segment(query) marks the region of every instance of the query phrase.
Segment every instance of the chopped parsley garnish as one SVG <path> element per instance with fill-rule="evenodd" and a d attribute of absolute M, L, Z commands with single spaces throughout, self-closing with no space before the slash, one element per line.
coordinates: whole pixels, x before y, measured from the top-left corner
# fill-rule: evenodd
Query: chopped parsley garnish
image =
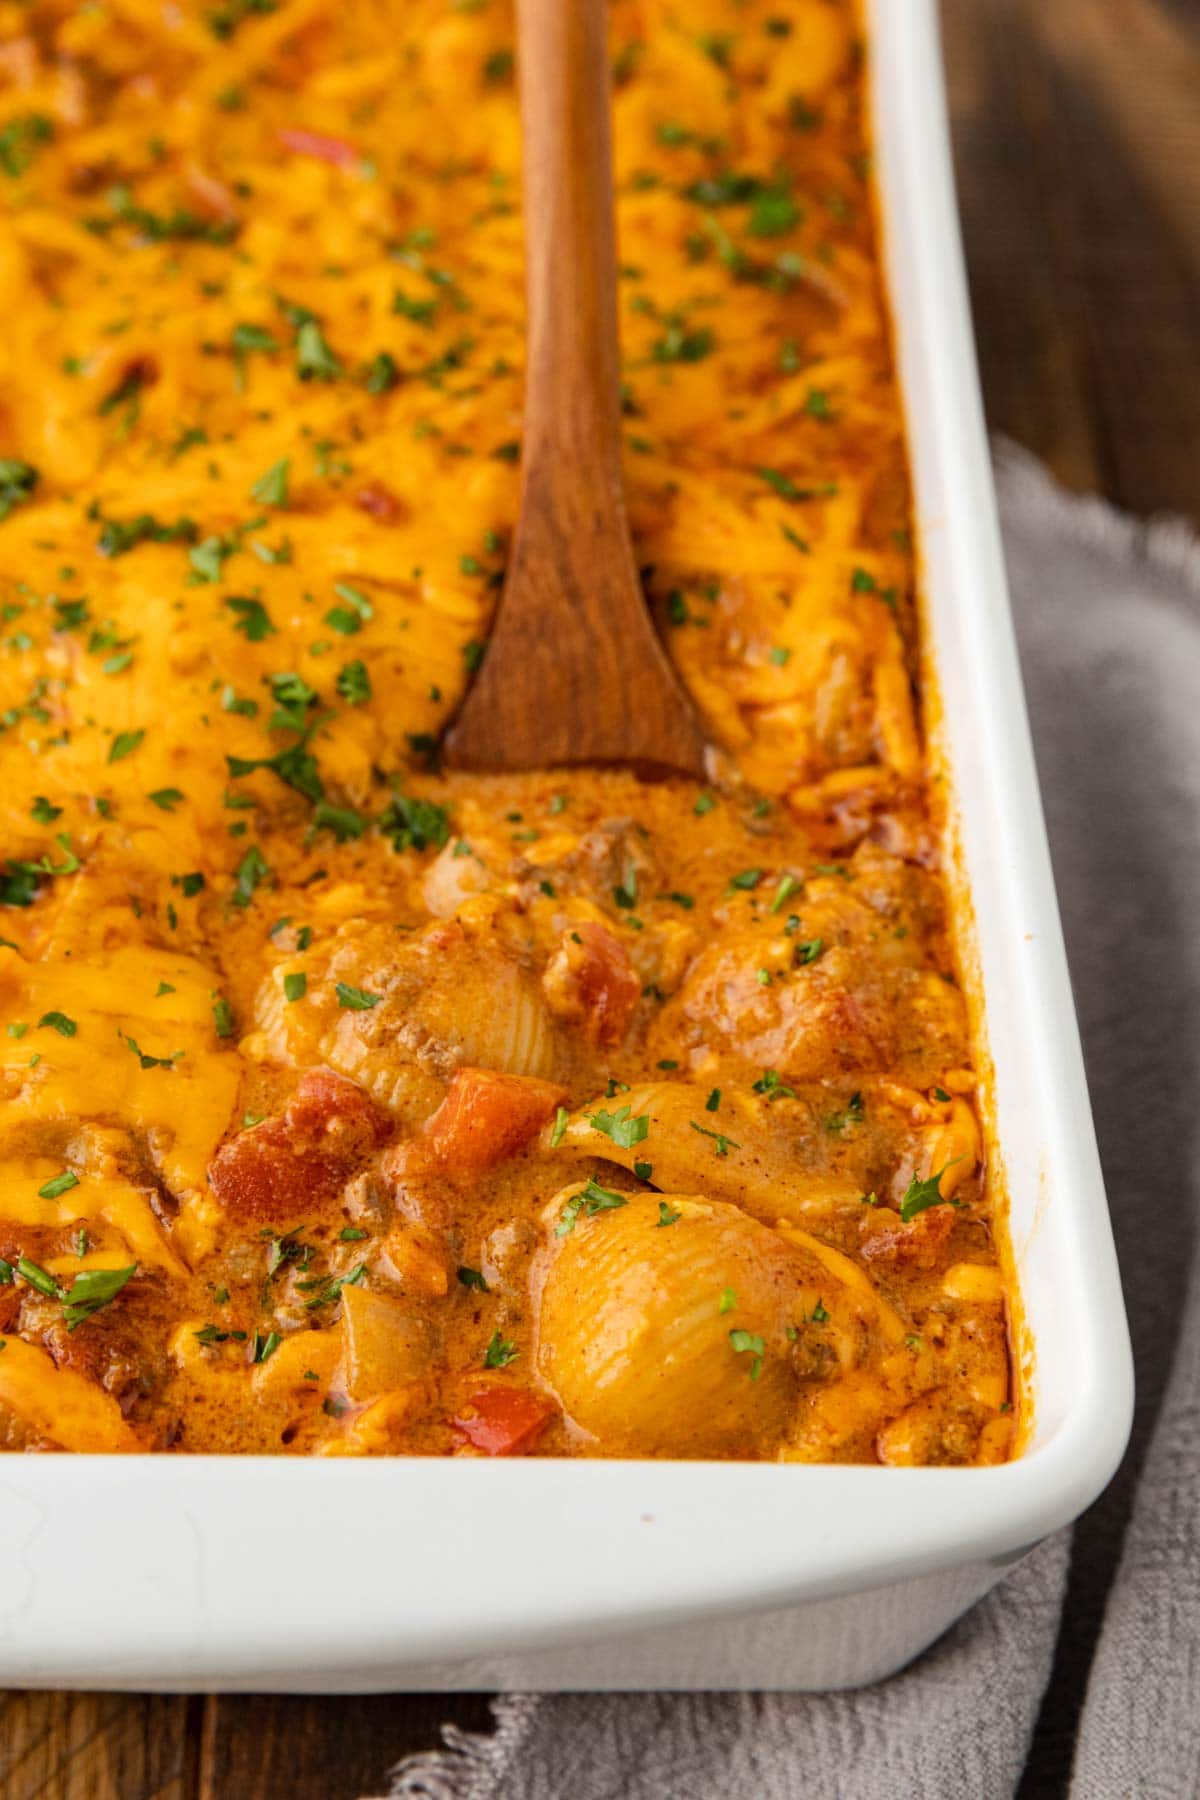
<path fill-rule="evenodd" d="M 798 879 L 790 874 L 785 874 L 781 877 L 771 904 L 770 911 L 775 914 L 782 910 L 787 901 L 802 885 Z"/>
<path fill-rule="evenodd" d="M 683 1216 L 680 1210 L 671 1208 L 666 1200 L 661 1200 L 659 1204 L 659 1216 L 657 1222 L 658 1227 L 667 1227 L 677 1222 Z"/>
<path fill-rule="evenodd" d="M 729 884 L 730 888 L 745 891 L 753 890 L 761 880 L 762 872 L 760 868 L 748 868 L 731 877 Z"/>
<path fill-rule="evenodd" d="M 325 339 L 316 320 L 310 316 L 303 319 L 297 329 L 295 342 L 297 372 L 302 380 L 316 380 L 329 381 L 337 378 L 342 372 L 342 365 Z"/>
<path fill-rule="evenodd" d="M 318 1290 L 306 1303 L 306 1310 L 316 1310 L 338 1300 L 345 1285 L 358 1286 L 364 1283 L 366 1275 L 366 1263 L 359 1263 L 346 1276 L 297 1282 L 298 1287 L 305 1290 L 314 1288 Z"/>
<path fill-rule="evenodd" d="M 371 685 L 369 675 L 365 665 L 361 660 L 355 660 L 344 664 L 336 679 L 336 691 L 350 705 L 364 704 L 371 696 Z"/>
<path fill-rule="evenodd" d="M 113 739 L 109 749 L 107 761 L 111 764 L 124 759 L 131 755 L 139 748 L 145 737 L 145 731 L 140 729 L 118 733 Z"/>
<path fill-rule="evenodd" d="M 366 365 L 361 375 L 362 382 L 368 393 L 376 396 L 389 392 L 398 385 L 400 378 L 400 371 L 393 357 L 388 352 L 380 352 Z"/>
<path fill-rule="evenodd" d="M 239 1330 L 223 1331 L 214 1324 L 208 1323 L 192 1332 L 194 1337 L 199 1343 L 206 1345 L 223 1343 L 230 1340 L 245 1341 L 247 1333 Z"/>
<path fill-rule="evenodd" d="M 802 211 L 785 187 L 773 187 L 760 192 L 753 200 L 747 222 L 747 230 L 751 236 L 770 237 L 784 235 L 801 221 Z"/>
<path fill-rule="evenodd" d="M 731 1287 L 726 1287 L 721 1293 L 719 1305 L 719 1314 L 724 1315 L 735 1309 L 737 1302 L 736 1290 Z"/>
<path fill-rule="evenodd" d="M 307 988 L 307 974 L 303 971 L 285 973 L 283 980 L 283 987 L 286 1000 L 290 1003 L 298 1001 L 305 996 Z"/>
<path fill-rule="evenodd" d="M 555 1236 L 561 1237 L 571 1234 L 581 1213 L 590 1218 L 603 1211 L 616 1209 L 628 1205 L 628 1195 L 604 1188 L 590 1178 L 583 1190 L 569 1199 L 565 1204 L 555 1229 Z"/>
<path fill-rule="evenodd" d="M 918 1178 L 914 1173 L 899 1206 L 900 1219 L 906 1224 L 924 1210 L 940 1205 L 958 1205 L 958 1201 L 945 1199 L 940 1193 L 940 1180 L 950 1165 L 946 1164 L 940 1171 L 923 1180 Z"/>
<path fill-rule="evenodd" d="M 689 1122 L 691 1128 L 700 1134 L 713 1140 L 716 1155 L 723 1158 L 727 1156 L 729 1148 L 740 1149 L 741 1145 L 725 1135 L 710 1129 L 693 1120 Z"/>
<path fill-rule="evenodd" d="M 35 158 L 38 148 L 54 138 L 54 124 L 51 118 L 43 114 L 30 113 L 12 117 L 0 130 L 0 168 L 11 180 L 22 176 Z"/>
<path fill-rule="evenodd" d="M 636 907 L 638 898 L 638 877 L 636 868 L 631 865 L 625 871 L 623 883 L 613 889 L 614 904 L 620 909 L 631 910 Z"/>
<path fill-rule="evenodd" d="M 514 54 L 511 49 L 502 48 L 492 52 L 485 60 L 483 67 L 484 81 L 491 85 L 503 83 L 511 77 L 514 65 Z"/>
<path fill-rule="evenodd" d="M 51 1010 L 42 1015 L 38 1021 L 39 1027 L 48 1027 L 58 1032 L 61 1036 L 69 1038 L 75 1036 L 78 1028 L 76 1021 L 58 1010 Z"/>
<path fill-rule="evenodd" d="M 58 1285 L 50 1274 L 30 1259 L 23 1256 L 17 1262 L 17 1272 L 26 1283 L 47 1298 L 57 1298 L 59 1294 Z"/>
<path fill-rule="evenodd" d="M 363 624 L 374 617 L 374 607 L 366 595 L 349 583 L 337 582 L 334 591 L 338 598 L 345 602 L 343 606 L 330 609 L 324 616 L 325 622 L 341 635 L 353 635 L 360 631 Z"/>
<path fill-rule="evenodd" d="M 752 1358 L 749 1370 L 750 1380 L 757 1380 L 761 1373 L 765 1351 L 764 1341 L 762 1337 L 741 1328 L 734 1328 L 729 1331 L 730 1344 L 736 1354 L 750 1354 Z"/>
<path fill-rule="evenodd" d="M 128 1048 L 138 1059 L 140 1066 L 143 1070 L 162 1069 L 171 1069 L 177 1061 L 183 1057 L 184 1053 L 182 1049 L 175 1051 L 166 1057 L 159 1057 L 143 1052 L 134 1037 L 118 1029 L 118 1035 Z"/>
<path fill-rule="evenodd" d="M 824 941 L 820 938 L 797 942 L 793 948 L 793 958 L 797 965 L 806 966 L 816 961 L 824 951 Z"/>
<path fill-rule="evenodd" d="M 368 822 L 364 816 L 348 808 L 338 807 L 322 800 L 315 807 L 312 821 L 314 830 L 329 830 L 339 843 L 357 840 L 364 835 Z"/>
<path fill-rule="evenodd" d="M 225 598 L 224 604 L 235 616 L 235 629 L 242 633 L 250 642 L 260 642 L 277 631 L 262 603 L 253 597 L 232 595 Z"/>
<path fill-rule="evenodd" d="M 564 1136 L 569 1122 L 569 1114 L 568 1109 L 560 1105 L 556 1110 L 555 1120 L 550 1139 L 550 1148 L 557 1148 Z"/>
<path fill-rule="evenodd" d="M 290 459 L 283 458 L 271 466 L 250 488 L 250 498 L 261 504 L 284 508 L 288 501 L 288 480 Z"/>
<path fill-rule="evenodd" d="M 438 302 L 434 298 L 416 299 L 405 294 L 402 290 L 396 289 L 393 293 L 392 310 L 394 314 L 404 317 L 415 323 L 431 325 L 435 317 Z"/>
<path fill-rule="evenodd" d="M 30 1259 L 22 1256 L 16 1264 L 16 1271 L 27 1284 L 46 1298 L 58 1300 L 62 1304 L 64 1321 L 71 1332 L 115 1298 L 137 1271 L 137 1263 L 118 1269 L 97 1269 L 82 1271 L 76 1274 L 69 1289 L 61 1287 L 47 1271 Z"/>
<path fill-rule="evenodd" d="M 69 1330 L 73 1330 L 116 1297 L 136 1272 L 138 1265 L 134 1264 L 116 1270 L 100 1269 L 81 1271 L 75 1275 L 71 1287 L 59 1295 L 63 1305 L 63 1316 Z"/>
<path fill-rule="evenodd" d="M 274 1329 L 265 1334 L 256 1331 L 254 1336 L 252 1350 L 252 1361 L 255 1365 L 267 1362 L 277 1349 L 282 1341 L 280 1334 Z"/>
<path fill-rule="evenodd" d="M 459 1283 L 469 1289 L 473 1289 L 485 1293 L 490 1291 L 489 1285 L 481 1271 L 467 1266 L 459 1266 L 456 1272 Z"/>
<path fill-rule="evenodd" d="M 246 852 L 236 872 L 233 899 L 234 904 L 240 907 L 248 907 L 256 889 L 269 875 L 269 868 L 261 851 L 257 846 L 251 846 Z"/>
<path fill-rule="evenodd" d="M 861 1092 L 856 1091 L 851 1096 L 844 1110 L 831 1114 L 826 1121 L 826 1128 L 833 1133 L 839 1133 L 848 1126 L 860 1123 L 864 1116 L 864 1101 Z"/>
<path fill-rule="evenodd" d="M 587 1115 L 593 1130 L 606 1136 L 618 1147 L 628 1149 L 645 1140 L 649 1130 L 650 1121 L 648 1113 L 631 1117 L 631 1106 L 627 1103 L 615 1112 L 603 1110 Z"/>
<path fill-rule="evenodd" d="M 444 808 L 433 802 L 396 791 L 379 822 L 379 830 L 391 840 L 393 849 L 399 852 L 411 849 L 443 848 L 449 840 L 449 814 Z"/>
<path fill-rule="evenodd" d="M 755 473 L 782 498 L 794 501 L 803 498 L 803 492 L 785 473 L 773 468 L 762 466 L 755 468 Z"/>
<path fill-rule="evenodd" d="M 707 327 L 688 331 L 678 321 L 669 321 L 663 335 L 652 344 L 650 352 L 654 361 L 661 363 L 693 363 L 703 360 L 714 348 L 715 340 L 713 332 Z"/>
<path fill-rule="evenodd" d="M 190 578 L 193 583 L 215 583 L 221 580 L 224 561 L 231 555 L 236 547 L 235 542 L 210 534 L 189 550 L 188 559 Z"/>
<path fill-rule="evenodd" d="M 233 330 L 231 340 L 233 351 L 239 359 L 252 352 L 276 352 L 280 347 L 279 341 L 270 330 L 252 323 L 237 323 Z"/>
<path fill-rule="evenodd" d="M 339 981 L 335 989 L 339 1006 L 346 1010 L 357 1011 L 368 1011 L 380 1004 L 383 996 Z"/>
<path fill-rule="evenodd" d="M 171 813 L 177 805 L 184 800 L 185 796 L 180 790 L 173 788 L 165 788 L 151 792 L 147 796 L 151 803 L 160 809 Z"/>
<path fill-rule="evenodd" d="M 79 1184 L 79 1177 L 72 1171 L 65 1171 L 46 1182 L 37 1190 L 38 1197 L 45 1199 L 55 1199 L 72 1189 Z"/>
<path fill-rule="evenodd" d="M 214 999 L 212 1007 L 215 1031 L 218 1038 L 225 1039 L 231 1037 L 234 1032 L 234 1023 L 231 1005 L 226 998 L 218 996 Z"/>
<path fill-rule="evenodd" d="M 198 241 L 225 245 L 236 235 L 237 225 L 235 221 L 205 218 L 184 208 L 177 208 L 169 214 L 156 213 L 138 204 L 127 185 L 120 184 L 109 189 L 107 198 L 112 214 L 111 218 L 96 217 L 85 221 L 88 227 L 101 235 L 107 235 L 117 223 L 130 226 L 139 242 L 150 243 Z"/>
<path fill-rule="evenodd" d="M 777 1071 L 772 1068 L 764 1069 L 763 1075 L 752 1084 L 753 1091 L 766 1096 L 770 1100 L 795 1097 L 795 1090 L 783 1083 Z"/>
<path fill-rule="evenodd" d="M 7 518 L 11 512 L 31 499 L 39 478 L 38 471 L 29 463 L 13 458 L 0 458 L 0 522 Z"/>
<path fill-rule="evenodd" d="M 488 1343 L 484 1356 L 484 1367 L 489 1368 L 505 1368 L 520 1355 L 514 1341 L 503 1339 L 497 1329 Z"/>
<path fill-rule="evenodd" d="M 124 555 L 145 542 L 163 543 L 182 542 L 193 544 L 199 534 L 195 522 L 183 517 L 170 524 L 165 524 L 149 514 L 141 514 L 126 520 L 106 519 L 96 543 L 100 554 L 111 559 Z"/>

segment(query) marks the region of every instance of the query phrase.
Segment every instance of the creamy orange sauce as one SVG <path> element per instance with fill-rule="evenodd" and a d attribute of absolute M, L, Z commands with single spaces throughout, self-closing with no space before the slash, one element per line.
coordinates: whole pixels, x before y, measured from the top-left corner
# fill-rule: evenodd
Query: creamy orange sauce
<path fill-rule="evenodd" d="M 0 349 L 0 1083 L 0 1428 L 9 1449 L 694 1456 L 937 1464 L 1003 1460 L 1013 1436 L 1005 1302 L 982 1163 L 971 1048 L 950 942 L 920 726 L 909 485 L 874 229 L 860 20 L 851 0 L 614 0 L 611 14 L 629 499 L 638 556 L 661 629 L 716 746 L 707 786 L 582 771 L 486 780 L 438 773 L 438 738 L 483 654 L 515 516 L 521 433 L 522 265 L 512 12 L 502 0 L 245 0 L 178 6 L 0 6 L 0 287 L 7 327 Z"/>

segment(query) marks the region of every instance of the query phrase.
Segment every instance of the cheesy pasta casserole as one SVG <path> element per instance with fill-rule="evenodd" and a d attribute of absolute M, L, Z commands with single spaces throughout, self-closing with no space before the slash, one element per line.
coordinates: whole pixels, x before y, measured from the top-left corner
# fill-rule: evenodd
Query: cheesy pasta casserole
<path fill-rule="evenodd" d="M 1014 1437 L 1005 1298 L 921 724 L 909 485 L 874 226 L 860 17 L 852 0 L 613 0 L 611 15 L 627 485 L 637 554 L 664 638 L 716 746 L 707 786 L 589 770 L 484 778 L 440 772 L 439 737 L 483 657 L 515 514 L 521 434 L 523 301 L 513 20 L 506 0 L 0 0 L 0 365 L 0 1081 L 0 1432 L 7 1450 L 698 1457 L 963 1464 L 1004 1460 Z"/>

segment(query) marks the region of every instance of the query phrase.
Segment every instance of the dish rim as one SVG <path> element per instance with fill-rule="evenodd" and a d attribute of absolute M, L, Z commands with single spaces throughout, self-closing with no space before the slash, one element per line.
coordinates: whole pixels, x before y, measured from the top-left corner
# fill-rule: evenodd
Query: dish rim
<path fill-rule="evenodd" d="M 933 500 L 941 546 L 928 577 L 949 607 L 948 570 L 970 568 L 970 612 L 964 634 L 987 788 L 975 801 L 996 806 L 1012 907 L 1033 927 L 1022 990 L 1044 1032 L 1035 1048 L 1050 1089 L 1040 1124 L 1054 1174 L 1050 1204 L 1070 1258 L 1059 1265 L 1067 1296 L 1074 1394 L 1063 1416 L 1011 1464 L 979 1469 L 887 1469 L 847 1466 L 596 1461 L 336 1460 L 220 1456 L 7 1458 L 0 1474 L 0 1521 L 18 1575 L 0 1606 L 0 1682 L 189 1687 L 214 1678 L 261 1685 L 319 1670 L 371 1670 L 417 1658 L 463 1658 L 498 1648 L 575 1642 L 675 1622 L 763 1610 L 911 1579 L 973 1561 L 1008 1560 L 1082 1511 L 1117 1469 L 1132 1420 L 1132 1360 L 1073 1007 L 1010 615 L 957 222 L 935 0 L 867 0 L 886 268 L 905 390 L 921 349 L 928 414 L 905 413 L 924 539 Z M 356 1580 L 292 1579 L 333 1531 L 348 1532 Z M 93 1607 L 96 1544 L 124 1579 L 120 1609 Z M 900 288 L 916 296 L 902 313 Z"/>

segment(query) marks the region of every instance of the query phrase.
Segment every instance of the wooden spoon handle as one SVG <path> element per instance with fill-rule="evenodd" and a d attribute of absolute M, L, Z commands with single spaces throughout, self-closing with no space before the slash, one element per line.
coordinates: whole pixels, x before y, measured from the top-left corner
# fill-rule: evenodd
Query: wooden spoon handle
<path fill-rule="evenodd" d="M 519 0 L 527 320 L 527 379 L 523 450 L 527 479 L 547 495 L 597 481 L 625 524 L 620 478 L 620 416 L 615 243 L 606 31 L 607 0 Z"/>
<path fill-rule="evenodd" d="M 586 762 L 621 763 L 702 775 L 704 738 L 649 618 L 634 562 L 623 495 L 606 0 L 518 0 L 518 57 L 523 135 L 527 317 L 527 362 L 520 508 L 506 582 L 484 663 L 445 742 L 447 761 L 458 767 L 514 769 Z"/>

